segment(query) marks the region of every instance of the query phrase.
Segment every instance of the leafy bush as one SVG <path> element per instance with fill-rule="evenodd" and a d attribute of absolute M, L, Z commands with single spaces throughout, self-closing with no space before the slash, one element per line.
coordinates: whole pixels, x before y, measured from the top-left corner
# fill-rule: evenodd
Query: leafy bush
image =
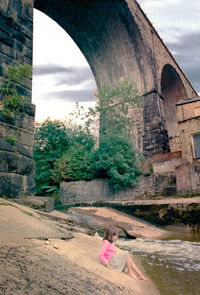
<path fill-rule="evenodd" d="M 89 131 L 83 127 L 79 125 L 77 126 L 75 125 L 67 129 L 67 134 L 69 141 L 69 146 L 71 146 L 71 147 L 75 144 L 80 144 L 85 149 L 88 151 L 90 151 L 94 148 L 95 144 L 95 139 L 93 135 L 91 135 Z"/>
<path fill-rule="evenodd" d="M 106 86 L 99 92 L 99 101 L 94 109 L 90 109 L 86 117 L 88 120 L 85 127 L 73 126 L 66 128 L 64 124 L 57 121 L 46 120 L 36 131 L 35 136 L 34 158 L 36 162 L 36 184 L 37 194 L 54 194 L 58 188 L 61 181 L 66 181 L 89 180 L 96 178 L 102 178 L 107 179 L 113 190 L 119 190 L 123 188 L 134 186 L 136 184 L 138 175 L 140 175 L 139 164 L 139 158 L 132 144 L 129 139 L 127 128 L 130 118 L 128 109 L 134 105 L 140 106 L 143 100 L 134 86 L 130 81 L 125 81 L 113 88 Z M 95 117 L 100 118 L 100 141 L 99 146 L 95 151 L 95 140 L 88 130 L 90 119 Z"/>
<path fill-rule="evenodd" d="M 108 182 L 113 189 L 114 190 L 119 190 L 128 187 L 134 186 L 137 182 L 137 177 L 142 173 L 140 173 L 136 151 L 134 149 L 132 144 L 128 138 L 126 134 L 119 134 L 109 132 L 109 133 L 103 135 L 100 142 L 99 148 L 95 152 L 93 158 L 93 166 L 96 178 L 104 178 L 108 179 Z"/>
<path fill-rule="evenodd" d="M 93 149 L 95 142 L 94 138 L 82 128 L 79 126 L 68 128 L 62 123 L 58 121 L 54 121 L 46 120 L 40 127 L 36 129 L 35 136 L 34 157 L 36 164 L 36 193 L 42 195 L 55 193 L 54 192 L 58 189 L 60 181 L 65 180 L 74 180 L 91 179 L 91 173 L 86 166 L 89 165 L 89 154 Z"/>
<path fill-rule="evenodd" d="M 31 66 L 27 65 L 17 65 L 13 66 L 9 65 L 6 70 L 7 72 L 5 76 L 5 80 L 3 84 L 0 89 L 0 91 L 3 95 L 5 99 L 3 103 L 3 107 L 0 111 L 0 114 L 4 117 L 13 119 L 17 113 L 22 112 L 23 112 L 25 107 L 28 103 L 28 101 L 27 97 L 21 94 L 19 90 L 23 81 L 23 79 L 30 79 L 32 70 Z"/>
<path fill-rule="evenodd" d="M 64 153 L 62 157 L 56 161 L 55 166 L 55 168 L 53 172 L 53 179 L 58 182 L 63 181 L 71 181 L 86 180 L 90 180 L 94 178 L 94 176 L 93 172 L 91 168 L 92 164 L 91 163 L 91 155 L 90 151 L 87 150 L 86 147 L 78 143 L 74 143 L 74 145 L 70 147 L 68 151 Z"/>
<path fill-rule="evenodd" d="M 57 190 L 57 185 L 52 179 L 52 169 L 54 169 L 54 165 L 57 159 L 59 159 L 68 148 L 69 142 L 66 131 L 66 128 L 64 124 L 58 121 L 51 121 L 48 119 L 38 128 L 36 128 L 35 135 L 34 155 L 34 159 L 36 163 L 36 194 L 43 195 L 52 193 Z"/>

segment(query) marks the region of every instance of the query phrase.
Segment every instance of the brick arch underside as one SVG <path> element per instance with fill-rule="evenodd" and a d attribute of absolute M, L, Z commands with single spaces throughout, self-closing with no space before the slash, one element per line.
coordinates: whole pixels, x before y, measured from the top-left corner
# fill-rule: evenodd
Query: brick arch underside
<path fill-rule="evenodd" d="M 34 7 L 49 16 L 55 21 L 70 35 L 82 52 L 89 64 L 93 73 L 98 87 L 100 87 L 105 83 L 113 85 L 121 80 L 129 78 L 134 82 L 140 91 L 148 91 L 147 73 L 152 72 L 146 46 L 144 44 L 141 33 L 131 12 L 126 1 L 116 0 L 58 0 L 35 0 Z"/>
<path fill-rule="evenodd" d="M 187 99 L 188 97 L 183 83 L 178 73 L 177 72 L 171 65 L 168 64 L 163 67 L 161 79 L 161 90 L 163 98 L 164 117 L 165 119 L 166 128 L 168 132 L 169 141 L 173 141 L 174 139 L 179 137 L 179 132 L 177 120 L 176 109 L 176 103 L 181 100 L 183 99 Z M 169 147 L 174 151 L 174 147 Z"/>

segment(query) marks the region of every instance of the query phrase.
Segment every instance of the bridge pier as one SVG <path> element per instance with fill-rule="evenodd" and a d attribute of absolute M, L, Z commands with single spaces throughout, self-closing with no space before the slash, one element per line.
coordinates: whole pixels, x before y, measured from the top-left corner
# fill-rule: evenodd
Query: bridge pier
<path fill-rule="evenodd" d="M 28 97 L 29 102 L 24 112 L 16 115 L 14 119 L 6 118 L 0 115 L 0 196 L 15 197 L 21 194 L 27 195 L 34 193 L 35 185 L 34 177 L 35 171 L 35 164 L 33 160 L 33 141 L 35 114 L 35 107 L 31 102 L 31 96 L 32 80 L 24 79 L 23 83 L 20 87 L 20 93 Z M 32 48 L 33 26 L 33 1 L 22 1 L 18 0 L 14 1 L 7 1 L 3 0 L 0 4 L 0 85 L 3 85 L 5 72 L 7 65 L 24 64 L 28 64 L 32 66 Z M 4 98 L 2 94 L 0 94 L 0 107 L 2 107 Z M 17 140 L 12 145 L 9 141 L 10 136 Z"/>
<path fill-rule="evenodd" d="M 143 115 L 144 123 L 143 146 L 143 153 L 146 158 L 148 158 L 154 155 L 166 153 L 170 151 L 167 131 L 165 128 L 165 123 L 163 111 L 163 100 L 162 96 L 157 93 L 156 89 L 144 95 L 144 104 Z"/>

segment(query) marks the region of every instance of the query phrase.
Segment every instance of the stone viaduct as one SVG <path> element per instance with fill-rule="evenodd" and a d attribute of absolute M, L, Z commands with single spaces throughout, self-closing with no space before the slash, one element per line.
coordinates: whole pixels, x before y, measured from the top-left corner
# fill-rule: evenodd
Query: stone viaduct
<path fill-rule="evenodd" d="M 182 99 L 190 99 L 197 95 L 194 89 L 151 23 L 135 0 L 0 0 L 0 86 L 4 81 L 4 64 L 32 64 L 33 16 L 33 8 L 38 9 L 53 19 L 71 36 L 86 58 L 94 75 L 98 88 L 105 83 L 113 85 L 119 81 L 128 78 L 132 80 L 144 96 L 144 107 L 141 111 L 136 109 L 132 111 L 132 121 L 130 129 L 134 143 L 147 158 L 178 149 L 178 130 L 176 116 L 176 103 Z M 28 194 L 34 192 L 34 162 L 32 158 L 34 123 L 34 106 L 31 102 L 31 81 L 25 80 L 19 90 L 30 98 L 30 104 L 25 113 L 17 116 L 14 123 L 10 123 L 0 117 L 0 196 L 6 192 L 8 196 L 16 196 L 21 193 Z M 11 133 L 18 137 L 18 142 L 14 147 L 9 144 L 6 139 Z M 3 97 L 0 98 L 3 102 Z"/>

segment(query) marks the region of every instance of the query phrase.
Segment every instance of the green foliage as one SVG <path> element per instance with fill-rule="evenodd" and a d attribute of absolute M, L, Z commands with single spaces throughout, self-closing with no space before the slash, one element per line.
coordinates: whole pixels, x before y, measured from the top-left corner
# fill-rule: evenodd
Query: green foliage
<path fill-rule="evenodd" d="M 99 91 L 97 96 L 98 100 L 95 108 L 90 108 L 90 109 L 87 115 L 88 119 L 88 125 L 90 125 L 90 122 L 93 117 L 100 118 L 100 133 L 113 132 L 127 132 L 127 127 L 130 122 L 131 116 L 130 112 L 132 107 L 141 107 L 143 103 L 143 98 L 134 85 L 130 80 L 126 80 L 113 87 L 105 85 Z"/>
<path fill-rule="evenodd" d="M 93 160 L 92 160 L 96 178 L 97 177 L 109 179 L 108 181 L 113 190 L 119 190 L 128 187 L 132 187 L 137 183 L 137 179 L 140 174 L 139 163 L 141 159 L 134 148 L 132 143 L 129 139 L 128 132 L 128 128 L 131 118 L 131 108 L 136 107 L 140 108 L 143 103 L 143 98 L 135 87 L 135 85 L 130 80 L 126 81 L 123 81 L 113 88 L 109 86 L 105 85 L 98 93 L 99 100 L 95 108 L 90 110 L 88 114 L 89 124 L 91 117 L 100 117 L 100 141 L 99 148 L 95 151 Z"/>
<path fill-rule="evenodd" d="M 7 200 L 9 198 L 5 195 L 1 195 L 3 196 L 0 196 L 0 198 Z"/>
<path fill-rule="evenodd" d="M 35 135 L 34 158 L 36 162 L 36 193 L 42 195 L 48 194 L 50 195 L 57 191 L 61 180 L 72 180 L 89 179 L 91 173 L 87 172 L 86 166 L 89 162 L 88 158 L 89 156 L 89 152 L 93 149 L 95 142 L 94 138 L 82 128 L 79 126 L 68 128 L 62 123 L 58 121 L 54 121 L 46 120 L 40 127 L 36 129 Z"/>
<path fill-rule="evenodd" d="M 57 159 L 59 159 L 62 155 L 67 149 L 69 145 L 69 141 L 67 135 L 66 128 L 64 124 L 58 121 L 51 121 L 48 119 L 38 128 L 36 128 L 35 135 L 34 140 L 35 138 L 34 153 L 34 159 L 36 163 L 36 193 L 41 195 L 50 194 L 57 190 L 57 185 L 52 179 L 52 170 L 54 169 L 54 165 Z"/>
<path fill-rule="evenodd" d="M 5 76 L 4 84 L 1 86 L 0 91 L 3 95 L 5 99 L 4 101 L 2 110 L 0 110 L 0 114 L 4 117 L 13 119 L 17 113 L 25 111 L 24 110 L 24 109 L 28 102 L 27 97 L 21 94 L 20 92 L 20 88 L 23 82 L 23 79 L 30 79 L 32 70 L 31 71 L 31 66 L 27 65 L 19 65 L 13 66 L 9 65 L 6 70 L 7 72 Z"/>
<path fill-rule="evenodd" d="M 29 216 L 33 216 L 33 213 L 26 211 L 27 210 L 22 210 L 23 213 Z"/>
<path fill-rule="evenodd" d="M 17 138 L 14 134 L 11 134 L 7 136 L 7 140 L 11 145 L 15 145 L 18 139 Z"/>
<path fill-rule="evenodd" d="M 55 195 L 59 187 L 61 181 L 91 180 L 97 177 L 107 179 L 111 187 L 116 190 L 136 185 L 138 175 L 140 175 L 139 164 L 139 158 L 132 144 L 129 140 L 127 126 L 130 119 L 130 108 L 134 106 L 140 107 L 143 101 L 138 92 L 130 81 L 125 81 L 113 88 L 106 86 L 99 92 L 99 102 L 94 109 L 90 109 L 86 116 L 87 123 L 84 127 L 72 125 L 67 128 L 62 122 L 46 120 L 36 131 L 35 138 L 34 158 L 36 162 L 36 186 L 37 194 L 45 195 L 43 194 Z M 99 146 L 95 151 L 95 141 L 89 130 L 90 121 L 94 118 L 100 118 L 100 142 Z M 78 109 L 78 105 L 76 105 L 76 110 L 75 114 L 78 116 L 82 115 L 83 110 Z"/>
<path fill-rule="evenodd" d="M 103 135 L 100 142 L 99 148 L 95 152 L 93 158 L 93 165 L 96 177 L 99 178 L 107 178 L 110 185 L 115 191 L 128 187 L 134 186 L 137 182 L 137 178 L 140 174 L 136 151 L 134 149 L 132 143 L 128 140 L 128 135 L 124 134 L 114 133 L 109 132 L 109 133 Z"/>
<path fill-rule="evenodd" d="M 54 206 L 56 209 L 57 206 L 61 206 L 61 201 L 57 191 L 54 191 L 51 195 L 50 197 L 54 199 Z"/>
<path fill-rule="evenodd" d="M 90 134 L 89 130 L 79 125 L 77 126 L 75 125 L 67 129 L 67 133 L 69 141 L 69 145 L 71 148 L 74 144 L 78 144 L 82 146 L 85 150 L 89 152 L 90 151 L 94 148 L 95 142 L 94 136 Z"/>
<path fill-rule="evenodd" d="M 93 172 L 91 168 L 92 165 L 91 160 L 91 154 L 89 150 L 87 149 L 88 147 L 87 143 L 86 146 L 82 145 L 77 142 L 76 141 L 69 149 L 66 153 L 64 153 L 62 157 L 56 161 L 55 166 L 55 168 L 53 172 L 53 179 L 58 182 L 63 181 L 69 181 L 86 180 L 90 180 L 94 178 Z"/>

